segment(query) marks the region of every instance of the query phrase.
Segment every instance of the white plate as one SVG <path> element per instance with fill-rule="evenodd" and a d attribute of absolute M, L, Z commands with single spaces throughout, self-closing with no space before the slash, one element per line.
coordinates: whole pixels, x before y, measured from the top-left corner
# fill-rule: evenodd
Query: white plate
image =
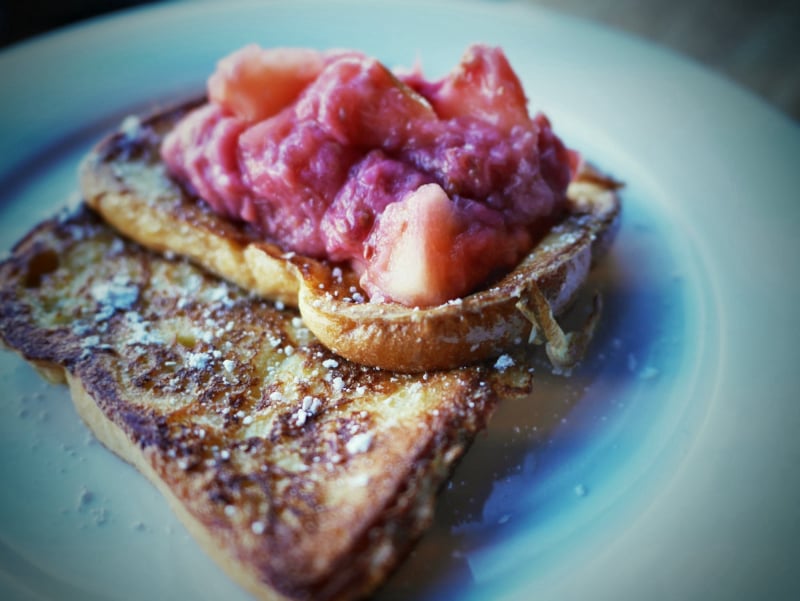
<path fill-rule="evenodd" d="M 623 226 L 616 245 L 595 278 L 606 299 L 606 320 L 586 364 L 569 379 L 555 377 L 541 364 L 535 398 L 504 405 L 460 466 L 441 498 L 434 528 L 376 598 L 381 599 L 708 599 L 798 598 L 800 584 L 795 567 L 800 538 L 798 369 L 796 365 L 798 210 L 800 135 L 798 126 L 724 80 L 659 49 L 593 25 L 512 4 L 319 2 L 169 4 L 128 13 L 24 43 L 0 54 L 0 238 L 5 249 L 39 219 L 74 195 L 76 163 L 93 141 L 125 115 L 198 90 L 219 56 L 246 43 L 359 48 L 397 66 L 421 60 L 429 75 L 445 73 L 473 40 L 502 45 L 522 78 L 534 108 L 544 108 L 568 143 L 626 182 Z M 46 385 L 21 361 L 5 351 L 0 358 L 0 599 L 90 600 L 247 598 L 189 539 L 150 484 L 93 440 L 72 409 L 65 389 Z"/>

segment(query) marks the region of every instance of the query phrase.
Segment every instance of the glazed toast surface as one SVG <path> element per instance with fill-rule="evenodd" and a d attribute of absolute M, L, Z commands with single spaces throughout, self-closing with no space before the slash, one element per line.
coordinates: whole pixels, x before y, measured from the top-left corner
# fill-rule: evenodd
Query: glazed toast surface
<path fill-rule="evenodd" d="M 556 347 L 566 345 L 553 319 L 570 307 L 593 265 L 611 244 L 618 227 L 621 208 L 617 183 L 585 164 L 568 189 L 568 212 L 513 271 L 482 290 L 439 306 L 424 308 L 407 307 L 393 303 L 367 303 L 355 274 L 345 268 L 284 251 L 276 242 L 264 241 L 249 226 L 217 216 L 207 205 L 169 175 L 158 150 L 164 135 L 188 112 L 205 100 L 201 99 L 158 111 L 147 117 L 129 117 L 120 128 L 98 144 L 82 163 L 80 178 L 84 198 L 105 220 L 125 235 L 153 249 L 182 255 L 224 278 L 269 299 L 298 307 L 306 324 L 327 347 L 356 362 L 394 370 L 418 372 L 434 369 L 448 369 L 498 356 L 509 349 L 534 340 Z M 594 326 L 590 322 L 568 348 L 549 353 L 559 367 L 570 368 L 581 354 Z"/>
<path fill-rule="evenodd" d="M 118 235 L 83 206 L 73 214 L 43 222 L 27 235 L 0 266 L 0 330 L 4 343 L 42 371 L 50 380 L 67 382 L 79 413 L 101 442 L 135 466 L 154 483 L 205 550 L 237 581 L 262 599 L 354 599 L 374 591 L 431 521 L 436 492 L 501 398 L 526 394 L 532 386 L 524 355 L 508 358 L 498 370 L 491 363 L 424 374 L 399 374 L 350 363 L 321 345 L 293 309 L 280 309 L 186 261 L 153 253 Z"/>

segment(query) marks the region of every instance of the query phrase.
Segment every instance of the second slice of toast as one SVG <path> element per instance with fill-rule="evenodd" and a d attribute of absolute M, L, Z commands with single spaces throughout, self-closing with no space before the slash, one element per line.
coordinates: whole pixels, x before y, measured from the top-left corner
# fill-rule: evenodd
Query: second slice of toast
<path fill-rule="evenodd" d="M 74 215 L 41 223 L 13 249 L 12 255 L 0 265 L 0 332 L 3 342 L 52 380 L 68 383 L 77 411 L 102 443 L 135 466 L 157 487 L 200 544 L 235 580 L 262 600 L 340 600 L 364 597 L 378 587 L 432 520 L 436 492 L 502 398 L 528 393 L 532 382 L 523 355 L 504 362 L 502 371 L 489 364 L 423 374 L 399 374 L 350 363 L 321 346 L 294 310 L 280 310 L 233 285 L 220 280 L 184 260 L 160 256 L 122 238 L 83 206 Z"/>

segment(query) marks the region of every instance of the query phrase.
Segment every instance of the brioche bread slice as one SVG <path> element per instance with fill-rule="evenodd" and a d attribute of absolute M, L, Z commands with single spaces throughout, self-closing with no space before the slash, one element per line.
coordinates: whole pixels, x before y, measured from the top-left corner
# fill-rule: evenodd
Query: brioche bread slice
<path fill-rule="evenodd" d="M 42 371 L 48 379 L 68 383 L 77 410 L 100 441 L 139 469 L 164 495 L 178 516 L 209 554 L 239 583 L 259 598 L 273 600 L 339 600 L 360 598 L 374 590 L 431 522 L 436 492 L 477 432 L 485 426 L 499 398 L 528 393 L 532 383 L 522 355 L 503 371 L 484 364 L 427 374 L 399 374 L 350 363 L 321 346 L 293 309 L 280 309 L 180 258 L 165 258 L 121 237 L 84 206 L 73 214 L 41 223 L 19 243 L 0 267 L 0 334 L 4 343 Z"/>
<path fill-rule="evenodd" d="M 368 365 L 410 372 L 450 368 L 494 357 L 515 346 L 532 341 L 548 341 L 550 357 L 558 367 L 570 367 L 580 355 L 596 322 L 596 316 L 572 339 L 562 332 L 553 318 L 568 307 L 586 279 L 591 266 L 610 244 L 619 222 L 620 208 L 617 183 L 584 165 L 568 189 L 568 213 L 511 273 L 477 293 L 432 308 L 413 308 L 391 303 L 366 302 L 355 276 L 351 271 L 292 253 L 259 238 L 249 227 L 218 216 L 169 176 L 158 152 L 162 138 L 184 114 L 203 101 L 197 100 L 144 118 L 130 117 L 118 131 L 103 139 L 82 163 L 80 177 L 84 198 L 105 220 L 127 236 L 151 248 L 183 255 L 222 277 L 260 295 L 299 308 L 307 327 L 329 348 L 344 357 Z"/>

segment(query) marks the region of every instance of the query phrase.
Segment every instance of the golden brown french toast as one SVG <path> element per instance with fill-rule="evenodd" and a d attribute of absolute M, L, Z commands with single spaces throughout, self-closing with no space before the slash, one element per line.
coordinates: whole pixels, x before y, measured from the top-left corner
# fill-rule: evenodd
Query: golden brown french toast
<path fill-rule="evenodd" d="M 399 374 L 351 363 L 333 354 L 316 340 L 294 309 L 281 310 L 234 285 L 213 276 L 188 261 L 151 252 L 120 236 L 83 206 L 73 214 L 41 223 L 19 243 L 0 267 L 0 332 L 3 342 L 41 370 L 50 380 L 67 382 L 80 415 L 106 446 L 137 467 L 164 495 L 191 533 L 234 579 L 261 599 L 357 599 L 376 589 L 431 521 L 436 492 L 478 431 L 483 428 L 500 398 L 527 393 L 531 384 L 524 354 L 509 358 L 497 370 L 491 363 L 423 374 Z M 169 200 L 187 224 L 203 222 L 203 208 L 183 209 L 178 196 Z M 238 235 L 214 239 L 241 240 Z"/>
<path fill-rule="evenodd" d="M 169 176 L 158 152 L 162 138 L 185 114 L 202 100 L 155 113 L 147 118 L 130 117 L 119 130 L 103 140 L 85 160 L 81 168 L 81 188 L 86 201 L 120 232 L 151 248 L 183 255 L 226 279 L 267 298 L 298 307 L 307 327 L 329 348 L 344 357 L 368 365 L 411 372 L 450 368 L 491 358 L 530 341 L 547 342 L 549 356 L 557 366 L 567 368 L 575 364 L 592 333 L 597 313 L 574 337 L 563 333 L 554 319 L 569 306 L 585 280 L 594 261 L 605 251 L 616 231 L 620 215 L 619 184 L 584 165 L 568 189 L 568 213 L 511 273 L 477 293 L 431 308 L 414 308 L 392 303 L 367 302 L 357 278 L 350 270 L 290 253 L 262 239 L 246 225 L 221 218 Z"/>

